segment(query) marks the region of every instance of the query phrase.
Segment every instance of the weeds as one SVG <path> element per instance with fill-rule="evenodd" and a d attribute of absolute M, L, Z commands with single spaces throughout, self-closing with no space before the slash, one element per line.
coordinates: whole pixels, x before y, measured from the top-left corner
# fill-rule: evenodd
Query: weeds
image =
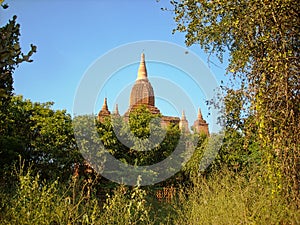
<path fill-rule="evenodd" d="M 252 174 L 248 180 L 245 175 L 238 174 L 224 169 L 222 173 L 216 174 L 209 178 L 199 178 L 194 180 L 194 187 L 190 189 L 188 195 L 185 193 L 180 193 L 180 202 L 183 206 L 178 211 L 177 224 L 300 224 L 300 211 L 287 204 L 284 198 L 280 195 L 274 196 L 272 193 L 272 188 L 261 183 L 258 178 L 258 174 Z"/>
<path fill-rule="evenodd" d="M 42 182 L 38 175 L 32 176 L 30 170 L 25 171 L 21 168 L 18 174 L 19 184 L 14 193 L 0 192 L 1 205 L 0 218 L 1 224 L 31 224 L 49 224 L 53 225 L 60 224 L 64 225 L 111 224 L 184 224 L 190 225 L 197 224 L 300 224 L 300 210 L 287 204 L 283 196 L 272 194 L 272 188 L 260 181 L 258 172 L 249 175 L 239 174 L 223 169 L 221 173 L 215 174 L 207 178 L 195 178 L 191 187 L 186 188 L 176 188 L 176 195 L 166 201 L 155 200 L 156 196 L 139 187 L 127 187 L 123 185 L 118 186 L 111 194 L 107 194 L 106 202 L 101 202 L 95 193 L 87 193 L 87 184 L 83 183 L 76 179 L 72 179 L 69 185 L 63 185 L 57 180 L 53 182 Z"/>

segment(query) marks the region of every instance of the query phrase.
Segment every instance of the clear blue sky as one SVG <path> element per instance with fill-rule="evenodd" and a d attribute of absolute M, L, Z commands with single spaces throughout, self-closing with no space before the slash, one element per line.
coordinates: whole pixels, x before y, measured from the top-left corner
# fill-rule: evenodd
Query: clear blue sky
<path fill-rule="evenodd" d="M 172 12 L 161 11 L 161 7 L 170 7 L 169 1 L 162 0 L 158 2 L 154 0 L 88 0 L 84 1 L 72 0 L 6 0 L 9 6 L 8 10 L 1 10 L 0 19 L 1 25 L 5 24 L 15 13 L 21 26 L 21 45 L 24 52 L 28 51 L 31 43 L 37 46 L 37 52 L 33 57 L 34 62 L 22 64 L 16 71 L 14 75 L 14 82 L 15 93 L 35 101 L 42 102 L 51 101 L 55 102 L 54 109 L 65 109 L 72 115 L 73 101 L 77 88 L 83 75 L 95 60 L 109 51 L 121 45 L 138 41 L 151 40 L 168 41 L 185 47 L 184 42 L 184 35 L 179 33 L 172 35 L 172 30 L 175 26 Z M 226 66 L 219 63 L 216 59 L 212 58 L 213 62 L 218 65 L 209 64 L 209 69 L 219 82 L 223 79 Z M 211 123 L 207 108 L 204 103 L 204 97 L 193 92 L 189 93 L 195 104 L 201 107 L 206 120 Z M 120 85 L 113 88 L 109 88 L 99 95 L 99 100 L 96 107 L 101 108 L 103 96 L 115 98 L 116 93 L 120 93 Z M 132 85 L 136 76 L 137 65 L 133 66 L 124 71 L 131 74 L 119 83 L 123 84 Z M 157 99 L 157 103 L 163 114 L 178 116 L 178 114 Z M 186 50 L 194 51 L 203 61 L 207 65 L 207 56 L 197 45 Z M 154 71 L 159 74 L 157 65 L 148 64 L 148 72 Z M 192 124 L 194 117 L 188 114 L 189 123 Z M 114 107 L 112 102 L 108 102 L 111 111 Z M 121 106 L 121 113 L 124 113 L 125 106 Z M 182 81 L 174 79 L 174 82 L 189 82 L 182 80 Z M 137 62 L 141 56 L 137 55 Z M 129 104 L 129 98 L 125 105 Z"/>

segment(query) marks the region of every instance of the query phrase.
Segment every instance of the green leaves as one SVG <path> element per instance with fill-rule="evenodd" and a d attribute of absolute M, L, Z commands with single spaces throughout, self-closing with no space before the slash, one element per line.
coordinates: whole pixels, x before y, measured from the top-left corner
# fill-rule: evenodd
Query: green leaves
<path fill-rule="evenodd" d="M 207 0 L 190 0 L 188 1 L 170 1 L 174 8 L 174 20 L 177 24 L 176 30 L 180 32 L 186 32 L 186 45 L 198 44 L 209 53 L 215 53 L 222 62 L 224 52 L 229 52 L 229 62 L 228 69 L 236 80 L 240 81 L 240 88 L 235 84 L 235 89 L 239 89 L 243 100 L 242 107 L 236 104 L 236 98 L 228 91 L 227 106 L 231 105 L 233 114 L 226 114 L 230 121 L 244 120 L 242 114 L 251 115 L 252 125 L 248 125 L 250 130 L 256 125 L 257 141 L 261 144 L 261 150 L 265 152 L 265 163 L 270 164 L 280 161 L 282 177 L 286 177 L 285 182 L 285 192 L 289 197 L 291 192 L 294 199 L 299 199 L 299 183 L 300 177 L 298 172 L 300 156 L 299 130 L 300 118 L 299 78 L 300 24 L 299 16 L 300 6 L 289 0 L 281 0 L 277 1 L 263 0 L 238 1 L 220 0 L 213 1 Z M 269 161 L 270 153 L 273 159 Z M 237 130 L 241 129 L 238 124 Z M 249 133 L 246 128 L 244 132 Z M 272 165 L 277 169 L 277 165 Z"/>
<path fill-rule="evenodd" d="M 130 113 L 129 118 L 129 124 L 131 132 L 137 137 L 140 138 L 145 138 L 149 137 L 150 133 L 150 123 L 154 118 L 158 118 L 160 116 L 158 115 L 153 115 L 149 110 L 146 106 L 143 105 L 141 106 Z"/>
<path fill-rule="evenodd" d="M 72 163 L 82 160 L 78 151 L 73 133 L 72 122 L 70 115 L 64 110 L 52 110 L 51 107 L 54 104 L 50 102 L 44 103 L 34 103 L 28 100 L 24 100 L 21 96 L 13 96 L 9 104 L 5 113 L 1 112 L 0 116 L 4 119 L 0 121 L 0 161 L 2 165 L 11 166 L 18 160 L 18 155 L 21 155 L 26 162 L 35 163 L 35 169 L 40 171 L 43 178 L 54 178 L 58 177 L 68 178 L 72 169 Z"/>

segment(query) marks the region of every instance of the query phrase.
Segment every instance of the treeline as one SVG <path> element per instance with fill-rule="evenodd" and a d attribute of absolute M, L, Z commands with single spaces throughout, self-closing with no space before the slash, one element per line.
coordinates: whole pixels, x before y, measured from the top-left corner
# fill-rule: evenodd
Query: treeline
<path fill-rule="evenodd" d="M 25 99 L 21 96 L 12 96 L 7 101 L 5 111 L 0 113 L 1 119 L 0 148 L 1 178 L 3 183 L 9 182 L 12 171 L 21 158 L 27 168 L 30 165 L 32 172 L 39 173 L 41 179 L 52 180 L 59 178 L 63 181 L 68 181 L 72 175 L 76 166 L 85 167 L 89 165 L 89 160 L 102 166 L 103 158 L 99 158 L 104 149 L 117 159 L 128 164 L 138 166 L 151 165 L 159 162 L 170 156 L 176 147 L 181 147 L 182 156 L 178 155 L 178 160 L 189 156 L 184 155 L 188 147 L 199 152 L 202 145 L 206 137 L 204 134 L 196 134 L 182 133 L 177 125 L 171 125 L 163 129 L 160 124 L 159 115 L 153 115 L 143 106 L 130 114 L 129 121 L 125 122 L 124 118 L 112 116 L 100 123 L 94 115 L 79 116 L 72 119 L 70 115 L 64 110 L 52 110 L 53 103 L 35 103 Z M 86 131 L 95 126 L 96 133 L 94 136 Z M 81 155 L 90 156 L 90 158 L 85 158 Z M 74 136 L 74 126 L 77 128 Z M 98 157 L 100 161 L 97 162 Z"/>

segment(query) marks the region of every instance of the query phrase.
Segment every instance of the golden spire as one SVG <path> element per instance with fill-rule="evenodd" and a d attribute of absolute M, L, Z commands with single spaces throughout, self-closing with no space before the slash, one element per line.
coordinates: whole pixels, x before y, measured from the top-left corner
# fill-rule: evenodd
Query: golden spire
<path fill-rule="evenodd" d="M 147 76 L 147 72 L 145 62 L 145 56 L 143 52 L 141 55 L 140 65 L 139 66 L 137 80 L 146 79 L 146 80 L 148 79 Z"/>
<path fill-rule="evenodd" d="M 200 108 L 198 108 L 198 120 L 203 120 L 203 118 Z"/>

